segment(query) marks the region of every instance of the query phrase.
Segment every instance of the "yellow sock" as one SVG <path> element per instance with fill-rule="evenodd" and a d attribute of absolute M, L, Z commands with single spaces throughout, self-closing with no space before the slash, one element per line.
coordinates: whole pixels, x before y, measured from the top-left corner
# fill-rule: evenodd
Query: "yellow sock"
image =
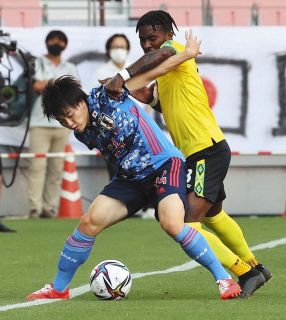
<path fill-rule="evenodd" d="M 250 259 L 246 261 L 247 263 L 253 267 L 257 266 L 259 263 L 259 262 L 255 257 L 254 255 L 253 258 Z"/>
<path fill-rule="evenodd" d="M 238 256 L 233 253 L 230 249 L 225 246 L 217 236 L 210 232 L 202 228 L 202 224 L 199 222 L 193 222 L 187 224 L 191 227 L 192 227 L 201 233 L 206 239 L 211 248 L 222 264 L 224 266 L 230 270 L 230 269 L 236 262 L 239 258 Z"/>
<path fill-rule="evenodd" d="M 257 261 L 254 256 L 249 247 L 245 239 L 242 231 L 238 224 L 223 210 L 219 214 L 213 217 L 208 217 L 203 220 L 203 223 L 209 228 L 216 233 L 216 235 L 220 238 L 223 243 L 243 260 L 248 262 L 249 261 L 253 261 L 254 258 Z"/>
<path fill-rule="evenodd" d="M 238 277 L 242 275 L 251 270 L 251 265 L 246 262 L 245 262 L 239 258 L 238 258 L 236 262 L 231 266 L 230 271 L 231 271 Z"/>

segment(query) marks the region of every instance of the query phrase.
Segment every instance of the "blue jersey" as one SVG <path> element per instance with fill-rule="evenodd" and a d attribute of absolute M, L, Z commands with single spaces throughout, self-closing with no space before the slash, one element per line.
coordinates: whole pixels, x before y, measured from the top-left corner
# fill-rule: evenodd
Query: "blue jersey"
<path fill-rule="evenodd" d="M 120 179 L 137 180 L 142 179 L 156 170 L 171 157 L 177 157 L 184 159 L 182 153 L 172 144 L 168 140 L 164 134 L 152 118 L 131 99 L 128 96 L 128 92 L 124 91 L 119 101 L 113 100 L 109 98 L 103 86 L 92 89 L 91 93 L 88 97 L 88 103 L 90 122 L 89 126 L 82 132 L 75 132 L 75 137 L 86 145 L 90 149 L 97 148 L 106 157 L 108 162 L 112 165 L 115 172 L 114 179 Z"/>

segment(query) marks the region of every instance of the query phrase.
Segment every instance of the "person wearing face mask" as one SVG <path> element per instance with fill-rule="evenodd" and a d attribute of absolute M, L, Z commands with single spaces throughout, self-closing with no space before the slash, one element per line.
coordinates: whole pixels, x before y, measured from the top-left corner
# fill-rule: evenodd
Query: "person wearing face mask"
<path fill-rule="evenodd" d="M 41 94 L 50 78 L 57 78 L 60 76 L 68 74 L 78 78 L 78 73 L 74 64 L 63 60 L 61 56 L 63 51 L 66 49 L 68 42 L 67 36 L 61 30 L 53 30 L 48 33 L 45 42 L 48 53 L 36 59 L 35 70 L 35 79 L 33 85 L 33 89 L 38 95 L 33 105 L 31 114 L 29 135 L 30 137 L 30 145 L 29 149 L 31 153 L 62 152 L 69 139 L 69 131 L 61 127 L 57 121 L 48 121 L 43 114 L 41 104 Z M 28 186 L 28 190 L 30 211 L 29 218 L 34 218 L 38 217 L 45 218 L 50 218 L 55 216 L 56 209 L 60 192 L 61 176 L 63 168 L 63 158 L 51 158 L 49 159 L 39 158 L 37 159 L 31 159 L 29 163 Z"/>
<path fill-rule="evenodd" d="M 123 34 L 114 34 L 107 40 L 106 45 L 106 55 L 109 60 L 96 70 L 96 73 L 92 82 L 93 85 L 97 86 L 100 84 L 98 80 L 107 78 L 112 77 L 117 73 L 126 67 L 130 64 L 128 60 L 128 55 L 130 48 L 130 43 L 127 37 Z"/>

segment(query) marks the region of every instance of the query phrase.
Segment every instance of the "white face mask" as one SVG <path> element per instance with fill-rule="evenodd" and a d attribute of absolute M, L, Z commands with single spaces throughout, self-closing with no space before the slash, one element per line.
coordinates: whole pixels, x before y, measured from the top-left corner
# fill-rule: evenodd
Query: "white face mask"
<path fill-rule="evenodd" d="M 113 61 L 117 64 L 121 64 L 125 63 L 128 53 L 127 49 L 117 48 L 110 50 L 110 56 Z"/>

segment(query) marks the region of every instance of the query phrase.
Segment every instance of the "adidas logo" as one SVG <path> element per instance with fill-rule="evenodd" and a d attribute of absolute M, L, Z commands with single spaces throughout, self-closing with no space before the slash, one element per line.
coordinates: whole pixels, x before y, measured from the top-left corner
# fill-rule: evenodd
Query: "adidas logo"
<path fill-rule="evenodd" d="M 157 192 L 158 194 L 162 194 L 162 193 L 166 192 L 165 188 L 163 187 L 159 187 L 158 191 Z"/>

